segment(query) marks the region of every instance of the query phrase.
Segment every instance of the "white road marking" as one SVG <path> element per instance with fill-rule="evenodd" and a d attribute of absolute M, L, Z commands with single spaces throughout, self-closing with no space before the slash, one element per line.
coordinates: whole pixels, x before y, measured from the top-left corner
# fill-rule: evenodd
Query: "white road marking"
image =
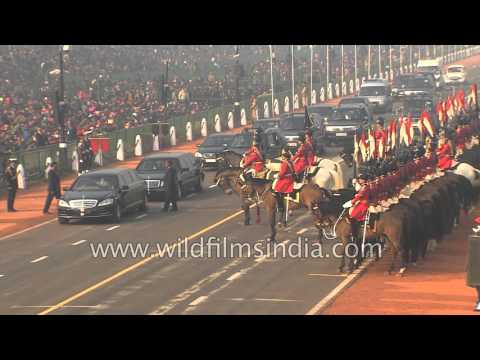
<path fill-rule="evenodd" d="M 137 221 L 139 219 L 141 219 L 147 216 L 149 214 L 143 214 L 136 217 Z"/>
<path fill-rule="evenodd" d="M 52 306 L 46 305 L 14 305 L 10 307 L 13 308 L 47 308 Z M 66 306 L 62 306 L 62 308 L 102 308 L 105 306 L 101 305 L 90 306 L 72 305 L 64 305 Z"/>
<path fill-rule="evenodd" d="M 1 278 L 6 276 L 4 274 L 0 274 L 0 278 Z"/>
<path fill-rule="evenodd" d="M 120 227 L 120 225 L 115 225 L 117 226 L 113 226 L 104 230 L 108 231 L 111 231 L 116 229 Z"/>
<path fill-rule="evenodd" d="M 230 281 L 232 281 L 236 279 L 241 276 L 242 276 L 242 273 L 240 272 L 238 272 L 234 274 L 225 280 Z"/>
<path fill-rule="evenodd" d="M 71 244 L 74 246 L 76 246 L 81 244 L 87 241 L 88 240 L 81 240 L 79 241 L 78 241 L 74 243 Z"/>
<path fill-rule="evenodd" d="M 300 230 L 296 233 L 299 235 L 300 235 L 306 232 L 307 230 L 308 232 L 308 228 L 304 228 Z"/>
<path fill-rule="evenodd" d="M 209 189 L 211 189 L 217 187 L 217 185 L 215 184 L 211 185 L 210 184 Z"/>
<path fill-rule="evenodd" d="M 36 263 L 44 260 L 48 258 L 48 256 L 43 256 L 41 257 L 40 257 L 36 259 L 31 261 L 31 263 Z"/>
<path fill-rule="evenodd" d="M 184 301 L 194 294 L 201 290 L 202 286 L 212 282 L 227 272 L 232 268 L 240 263 L 242 259 L 236 259 L 231 262 L 218 271 L 202 279 L 186 290 L 176 296 L 164 305 L 160 306 L 159 308 L 149 314 L 152 315 L 164 315 L 175 307 L 181 302 Z"/>
<path fill-rule="evenodd" d="M 53 222 L 57 221 L 57 219 L 52 219 L 45 222 L 29 227 L 25 229 L 12 234 L 7 235 L 0 238 L 0 241 L 5 240 L 12 237 L 19 235 L 24 233 L 35 229 Z"/>
<path fill-rule="evenodd" d="M 227 298 L 224 300 L 239 301 L 245 301 L 245 299 L 243 298 Z"/>
<path fill-rule="evenodd" d="M 195 300 L 188 305 L 190 306 L 196 306 L 203 302 L 207 300 L 208 296 L 201 296 L 199 297 Z"/>
<path fill-rule="evenodd" d="M 316 276 L 333 277 L 346 277 L 349 275 L 339 274 L 319 274 L 311 273 L 313 274 L 308 274 L 308 276 Z"/>
<path fill-rule="evenodd" d="M 260 301 L 277 302 L 297 302 L 300 300 L 283 299 L 277 299 L 273 298 L 269 299 L 265 298 L 255 298 L 254 301 Z"/>
<path fill-rule="evenodd" d="M 367 267 L 375 260 L 370 258 L 362 265 L 356 270 L 352 274 L 348 275 L 345 279 L 324 298 L 312 308 L 308 311 L 306 315 L 313 315 L 317 314 L 332 302 L 344 289 L 360 276 L 362 272 L 364 272 Z"/>

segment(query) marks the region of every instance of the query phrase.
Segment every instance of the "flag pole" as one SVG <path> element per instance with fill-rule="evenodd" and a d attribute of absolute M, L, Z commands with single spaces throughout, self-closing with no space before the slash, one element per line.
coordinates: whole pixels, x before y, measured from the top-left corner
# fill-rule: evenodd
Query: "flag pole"
<path fill-rule="evenodd" d="M 381 73 L 382 75 L 381 60 L 381 45 L 378 45 L 378 63 L 379 69 L 378 67 L 379 75 L 378 73 L 380 79 L 381 77 L 382 79 Z"/>
<path fill-rule="evenodd" d="M 326 80 L 327 80 L 326 89 L 328 89 L 330 73 L 329 64 L 329 45 L 327 45 L 326 52 L 326 71 L 327 69 Z"/>
<path fill-rule="evenodd" d="M 342 90 L 341 93 L 343 97 L 343 92 L 344 74 L 344 45 L 341 45 L 341 88 Z"/>
<path fill-rule="evenodd" d="M 310 82 L 310 103 L 312 103 L 313 84 L 313 45 L 310 45 Z"/>
<path fill-rule="evenodd" d="M 292 111 L 293 113 L 295 109 L 294 108 L 295 100 L 294 102 L 295 94 L 295 88 L 294 69 L 294 45 L 291 45 L 291 68 L 292 94 L 292 107 L 293 111 Z"/>
<path fill-rule="evenodd" d="M 355 85 L 355 91 L 356 89 L 356 80 L 358 75 L 357 72 L 357 45 L 354 45 L 354 69 Z"/>
<path fill-rule="evenodd" d="M 270 55 L 270 61 L 271 79 L 271 94 L 272 110 L 272 114 L 276 113 L 275 112 L 274 105 L 274 86 L 273 67 L 273 56 L 272 45 L 269 45 Z M 273 115 L 272 117 L 274 117 Z"/>

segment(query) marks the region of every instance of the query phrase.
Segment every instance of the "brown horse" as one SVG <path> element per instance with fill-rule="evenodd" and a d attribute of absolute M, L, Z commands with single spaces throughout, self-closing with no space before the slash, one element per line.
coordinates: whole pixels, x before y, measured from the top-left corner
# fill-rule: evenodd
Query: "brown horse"
<path fill-rule="evenodd" d="M 266 210 L 271 232 L 270 237 L 270 241 L 274 242 L 276 238 L 276 222 L 277 200 L 275 194 L 272 189 L 272 181 L 262 181 L 252 180 L 247 182 L 247 186 L 243 190 L 239 177 L 242 171 L 240 168 L 229 168 L 217 172 L 214 180 L 217 185 L 221 187 L 226 194 L 231 194 L 234 192 L 241 197 L 242 208 L 245 213 L 245 225 L 250 225 L 250 206 L 256 203 L 258 212 L 258 203 L 263 202 Z M 311 213 L 314 218 L 315 225 L 319 231 L 319 242 L 321 239 L 321 226 L 317 215 L 317 211 L 320 202 L 324 201 L 329 196 L 329 191 L 312 184 L 305 184 L 299 192 L 299 202 L 288 200 L 288 209 L 293 210 L 303 207 L 307 208 Z"/>

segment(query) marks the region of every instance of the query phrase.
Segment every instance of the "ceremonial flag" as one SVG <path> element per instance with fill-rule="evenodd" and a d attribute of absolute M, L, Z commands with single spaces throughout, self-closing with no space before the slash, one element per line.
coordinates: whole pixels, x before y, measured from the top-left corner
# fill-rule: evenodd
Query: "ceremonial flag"
<path fill-rule="evenodd" d="M 409 115 L 407 119 L 406 134 L 407 132 L 408 141 L 408 145 L 411 145 L 413 141 L 414 131 L 413 126 L 413 122 L 411 113 L 409 113 Z"/>
<path fill-rule="evenodd" d="M 359 147 L 360 145 L 360 150 L 362 157 L 363 162 L 365 162 L 367 159 L 367 145 L 365 131 L 366 130 L 362 129 L 362 133 L 360 142 Z"/>
<path fill-rule="evenodd" d="M 393 119 L 390 121 L 389 128 L 390 144 L 390 148 L 393 150 L 395 148 L 396 144 L 396 135 L 397 130 L 396 125 L 396 121 L 397 120 Z"/>
<path fill-rule="evenodd" d="M 357 137 L 357 132 L 355 132 L 354 137 L 354 158 L 356 163 L 360 163 L 359 158 L 360 153 L 358 140 Z"/>
<path fill-rule="evenodd" d="M 388 136 L 388 132 L 387 130 L 383 130 L 381 136 L 378 147 L 378 157 L 382 159 L 383 159 L 385 155 L 387 142 Z"/>
<path fill-rule="evenodd" d="M 451 119 L 455 116 L 455 112 L 452 100 L 450 96 L 449 96 L 446 101 L 445 107 L 446 113 L 447 114 L 449 119 Z"/>
<path fill-rule="evenodd" d="M 446 125 L 446 118 L 443 105 L 443 102 L 439 102 L 438 104 L 437 102 L 436 108 L 437 116 L 440 123 L 441 127 L 445 127 Z"/>
<path fill-rule="evenodd" d="M 374 130 L 370 128 L 368 131 L 369 131 L 368 141 L 369 149 L 369 159 L 376 158 L 376 145 L 375 141 Z"/>
<path fill-rule="evenodd" d="M 477 98 L 477 84 L 472 84 L 470 87 L 470 92 L 467 98 L 468 100 L 468 105 L 472 108 L 476 108 L 478 103 Z"/>
<path fill-rule="evenodd" d="M 456 93 L 457 107 L 457 111 L 460 111 L 460 109 L 466 110 L 465 103 L 465 94 L 463 89 L 459 89 L 461 90 Z"/>
<path fill-rule="evenodd" d="M 431 121 L 429 113 L 427 111 L 423 111 L 421 115 L 420 122 L 422 130 L 422 134 L 425 135 L 428 131 L 428 133 L 432 139 L 434 136 L 434 130 Z"/>

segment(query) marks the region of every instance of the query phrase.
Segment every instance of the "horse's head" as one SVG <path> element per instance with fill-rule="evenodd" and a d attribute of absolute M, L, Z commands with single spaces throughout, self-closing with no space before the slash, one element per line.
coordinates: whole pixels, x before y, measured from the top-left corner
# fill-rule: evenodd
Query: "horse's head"
<path fill-rule="evenodd" d="M 332 225 L 334 219 L 333 212 L 335 211 L 336 203 L 334 197 L 336 195 L 329 190 L 320 187 L 318 194 L 312 203 L 312 211 L 317 219 L 316 225 L 320 227 L 327 227 Z"/>

